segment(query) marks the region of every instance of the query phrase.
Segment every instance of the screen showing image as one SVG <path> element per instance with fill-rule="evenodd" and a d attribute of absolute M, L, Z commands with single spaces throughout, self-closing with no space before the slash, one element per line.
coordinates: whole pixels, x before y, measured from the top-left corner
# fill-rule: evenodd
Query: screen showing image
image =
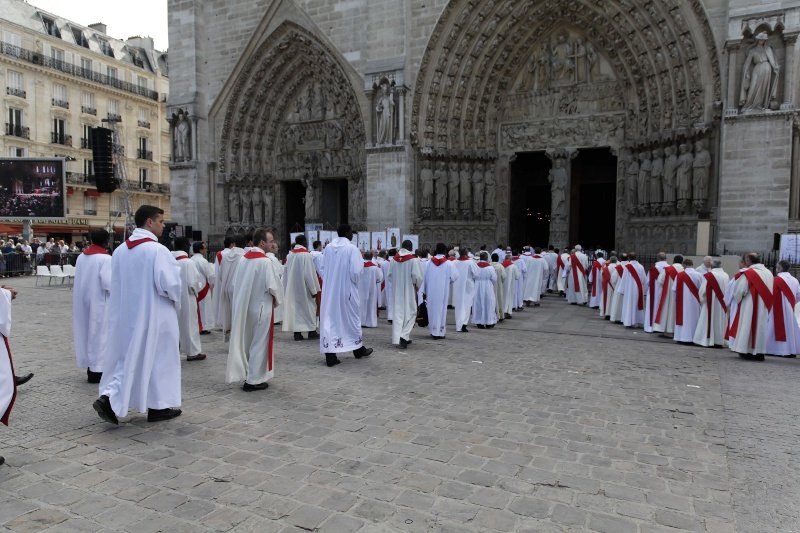
<path fill-rule="evenodd" d="M 0 162 L 0 218 L 65 218 L 65 194 L 64 159 L 46 159 L 2 158 Z"/>

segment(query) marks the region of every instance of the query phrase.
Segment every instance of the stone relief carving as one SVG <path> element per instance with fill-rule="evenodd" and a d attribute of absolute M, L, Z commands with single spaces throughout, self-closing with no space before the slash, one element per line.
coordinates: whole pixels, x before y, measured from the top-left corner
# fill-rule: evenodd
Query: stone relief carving
<path fill-rule="evenodd" d="M 778 109 L 777 95 L 780 66 L 776 62 L 773 49 L 768 43 L 768 37 L 766 33 L 762 32 L 755 35 L 755 45 L 748 51 L 742 71 L 742 78 L 739 104 L 742 112 L 758 112 L 770 109 Z"/>
<path fill-rule="evenodd" d="M 501 125 L 500 136 L 500 148 L 507 151 L 523 151 L 539 149 L 555 146 L 618 146 L 623 142 L 625 127 L 625 115 L 613 114 L 607 115 L 598 115 L 581 118 L 566 118 L 555 120 L 542 120 L 523 123 L 507 124 Z"/>

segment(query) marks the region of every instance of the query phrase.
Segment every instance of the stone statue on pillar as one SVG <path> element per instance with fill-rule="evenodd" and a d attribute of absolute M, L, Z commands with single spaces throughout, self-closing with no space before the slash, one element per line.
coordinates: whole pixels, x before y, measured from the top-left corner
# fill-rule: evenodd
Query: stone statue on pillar
<path fill-rule="evenodd" d="M 240 220 L 240 199 L 239 192 L 236 187 L 231 187 L 228 192 L 229 212 L 229 218 L 230 222 L 238 223 Z"/>
<path fill-rule="evenodd" d="M 689 145 L 684 143 L 679 146 L 679 154 L 677 162 L 676 178 L 677 198 L 677 209 L 682 212 L 688 208 L 691 202 L 692 196 L 692 187 L 693 157 Z"/>
<path fill-rule="evenodd" d="M 560 247 L 566 246 L 568 237 L 567 206 L 567 189 L 569 182 L 568 172 L 566 168 L 567 158 L 562 155 L 552 156 L 552 167 L 549 173 L 548 179 L 551 185 L 551 205 L 550 228 L 550 242 Z"/>
<path fill-rule="evenodd" d="M 497 182 L 495 165 L 488 163 L 485 165 L 484 178 L 484 190 L 485 194 L 484 199 L 484 209 L 483 216 L 484 220 L 494 220 L 496 207 L 496 196 Z"/>
<path fill-rule="evenodd" d="M 424 158 L 421 163 L 420 177 L 421 195 L 420 193 L 421 213 L 424 218 L 430 218 L 433 207 L 434 177 L 431 167 L 431 162 Z"/>
<path fill-rule="evenodd" d="M 470 171 L 470 163 L 466 161 L 461 161 L 461 169 L 459 173 L 460 205 L 459 203 L 462 218 L 468 218 L 472 207 L 472 202 L 471 179 L 472 175 Z"/>
<path fill-rule="evenodd" d="M 435 213 L 437 217 L 443 217 L 447 206 L 448 178 L 448 174 L 446 168 L 446 163 L 443 161 L 438 161 L 433 175 L 435 184 Z"/>
<path fill-rule="evenodd" d="M 625 175 L 627 194 L 627 210 L 629 214 L 635 214 L 637 206 L 637 188 L 639 172 L 639 163 L 635 154 L 631 154 L 630 164 L 626 167 Z"/>
<path fill-rule="evenodd" d="M 673 145 L 669 145 L 664 148 L 665 159 L 664 157 L 663 182 L 663 196 L 662 200 L 661 213 L 666 215 L 673 214 L 675 209 L 675 189 L 676 183 L 677 159 L 676 150 Z"/>
<path fill-rule="evenodd" d="M 264 219 L 265 223 L 270 224 L 274 224 L 273 217 L 273 185 L 271 182 L 266 184 L 261 192 L 263 204 L 264 214 Z"/>
<path fill-rule="evenodd" d="M 255 225 L 261 225 L 263 222 L 263 199 L 260 187 L 256 186 L 252 192 L 253 216 L 253 221 Z"/>
<path fill-rule="evenodd" d="M 651 214 L 659 214 L 662 200 L 662 187 L 664 164 L 663 166 L 662 150 L 659 148 L 655 148 L 652 152 L 652 154 L 650 188 L 650 196 L 649 200 L 651 208 Z"/>
<path fill-rule="evenodd" d="M 302 182 L 305 187 L 305 202 L 306 220 L 311 220 L 309 221 L 317 220 L 319 216 L 318 212 L 317 197 L 317 183 L 313 176 L 306 175 Z"/>
<path fill-rule="evenodd" d="M 472 174 L 473 213 L 475 218 L 482 219 L 484 210 L 484 164 L 481 162 L 475 162 Z"/>
<path fill-rule="evenodd" d="M 695 209 L 699 211 L 704 208 L 708 197 L 709 171 L 712 163 L 711 156 L 705 146 L 705 142 L 701 139 L 695 143 L 695 151 L 693 163 L 693 200 Z"/>
<path fill-rule="evenodd" d="M 775 59 L 773 49 L 768 43 L 768 35 L 763 31 L 754 36 L 756 43 L 749 51 L 742 69 L 742 79 L 739 104 L 742 112 L 756 112 L 778 108 L 776 99 L 780 67 Z"/>

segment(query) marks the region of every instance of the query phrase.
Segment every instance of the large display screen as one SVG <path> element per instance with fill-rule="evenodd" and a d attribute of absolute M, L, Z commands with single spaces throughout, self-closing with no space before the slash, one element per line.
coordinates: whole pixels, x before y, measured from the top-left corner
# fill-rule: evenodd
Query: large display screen
<path fill-rule="evenodd" d="M 65 161 L 60 158 L 0 158 L 0 220 L 5 218 L 60 219 L 65 218 L 66 198 Z"/>

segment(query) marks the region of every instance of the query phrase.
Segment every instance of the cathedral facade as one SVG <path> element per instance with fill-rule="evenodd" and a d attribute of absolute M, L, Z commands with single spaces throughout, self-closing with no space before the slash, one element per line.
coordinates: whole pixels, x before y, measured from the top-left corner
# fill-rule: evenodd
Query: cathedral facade
<path fill-rule="evenodd" d="M 800 229 L 796 63 L 800 11 L 795 2 L 777 1 L 767 5 L 742 0 L 169 0 L 170 54 L 169 115 L 185 128 L 171 161 L 173 220 L 200 229 L 212 241 L 262 225 L 275 225 L 282 241 L 311 223 L 334 229 L 339 222 L 350 222 L 356 231 L 399 227 L 420 237 L 420 244 L 574 244 L 654 251 L 727 253 L 770 249 L 775 235 Z"/>

